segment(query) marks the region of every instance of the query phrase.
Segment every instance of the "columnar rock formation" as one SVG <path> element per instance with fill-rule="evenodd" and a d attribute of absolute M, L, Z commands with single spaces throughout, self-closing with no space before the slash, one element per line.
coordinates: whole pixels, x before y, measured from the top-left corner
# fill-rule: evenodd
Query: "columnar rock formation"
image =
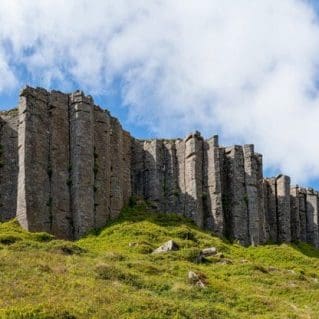
<path fill-rule="evenodd" d="M 60 238 L 77 239 L 91 230 L 102 227 L 110 220 L 116 218 L 131 196 L 140 196 L 150 202 L 154 209 L 169 213 L 174 212 L 191 218 L 198 226 L 206 229 L 217 235 L 239 241 L 243 245 L 254 245 L 268 242 L 287 242 L 298 239 L 319 246 L 318 209 L 318 193 L 313 190 L 290 186 L 290 177 L 282 175 L 272 178 L 263 178 L 262 167 L 262 156 L 254 151 L 254 145 L 220 147 L 216 136 L 206 140 L 197 131 L 183 139 L 171 139 L 138 140 L 122 129 L 120 123 L 106 111 L 95 105 L 91 97 L 79 91 L 70 94 L 27 87 L 20 94 L 19 114 L 1 114 L 0 185 L 1 204 L 0 211 L 0 221 L 8 220 L 16 215 L 21 225 L 30 231 L 48 231 Z"/>
<path fill-rule="evenodd" d="M 17 132 L 18 124 L 18 110 L 12 110 L 10 111 L 0 113 L 0 222 L 13 218 L 16 214 L 17 192 L 18 159 L 18 155 L 17 151 L 18 147 L 18 136 Z"/>

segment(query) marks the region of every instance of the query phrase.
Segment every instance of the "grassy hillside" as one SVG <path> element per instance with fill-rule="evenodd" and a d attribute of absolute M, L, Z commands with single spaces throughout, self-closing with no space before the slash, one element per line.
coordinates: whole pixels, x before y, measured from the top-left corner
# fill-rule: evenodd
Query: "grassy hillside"
<path fill-rule="evenodd" d="M 97 234 L 92 234 L 74 243 L 57 240 L 45 233 L 32 234 L 22 230 L 15 221 L 0 224 L 0 318 L 215 318 L 319 318 L 319 252 L 306 244 L 290 245 L 273 245 L 245 248 L 221 240 L 199 229 L 187 220 L 176 216 L 152 213 L 144 205 L 124 209 L 121 218 L 107 226 Z M 196 263 L 195 258 L 201 248 L 215 246 L 225 257 L 210 257 L 203 263 Z M 149 252 L 170 239 L 175 241 L 182 247 L 179 251 L 154 255 Z M 206 285 L 204 289 L 190 284 L 187 277 L 190 270 L 200 275 Z"/>

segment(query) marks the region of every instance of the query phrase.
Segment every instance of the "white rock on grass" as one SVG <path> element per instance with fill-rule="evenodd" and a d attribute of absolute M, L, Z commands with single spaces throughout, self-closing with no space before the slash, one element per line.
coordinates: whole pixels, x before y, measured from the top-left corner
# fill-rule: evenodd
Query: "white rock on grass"
<path fill-rule="evenodd" d="M 201 255 L 204 257 L 212 256 L 217 254 L 217 249 L 214 247 L 208 247 L 210 248 L 205 248 L 202 250 L 201 251 Z"/>
<path fill-rule="evenodd" d="M 179 250 L 179 247 L 173 240 L 169 240 L 161 246 L 154 250 L 153 252 L 154 254 L 159 253 L 167 252 L 171 251 L 175 251 Z"/>

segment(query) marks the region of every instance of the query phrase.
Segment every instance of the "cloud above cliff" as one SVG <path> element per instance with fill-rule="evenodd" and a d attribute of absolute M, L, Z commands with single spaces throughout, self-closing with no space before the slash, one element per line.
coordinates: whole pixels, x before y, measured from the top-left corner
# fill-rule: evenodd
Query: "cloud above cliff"
<path fill-rule="evenodd" d="M 109 90 L 120 90 L 123 102 L 128 108 L 128 115 L 132 126 L 141 124 L 150 129 L 155 136 L 182 136 L 192 130 L 199 129 L 207 136 L 218 132 L 224 143 L 255 143 L 258 151 L 264 154 L 264 161 L 269 169 L 277 168 L 294 177 L 295 181 L 304 182 L 314 177 L 319 179 L 319 23 L 310 1 L 294 0 L 267 0 L 257 1 L 245 0 L 131 1 L 127 0 L 105 1 L 65 0 L 25 1 L 2 0 L 0 6 L 0 93 L 10 89 L 15 89 L 27 80 L 48 87 L 63 87 L 67 90 L 76 86 L 94 94 L 106 95 Z"/>

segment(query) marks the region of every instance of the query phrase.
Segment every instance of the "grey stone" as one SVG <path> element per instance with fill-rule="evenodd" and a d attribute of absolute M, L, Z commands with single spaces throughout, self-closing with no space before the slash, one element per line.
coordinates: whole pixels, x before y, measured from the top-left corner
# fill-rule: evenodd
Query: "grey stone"
<path fill-rule="evenodd" d="M 179 250 L 179 246 L 172 240 L 170 240 L 168 241 L 153 251 L 153 254 L 162 253 L 164 252 L 175 251 Z"/>
<path fill-rule="evenodd" d="M 217 249 L 214 247 L 210 247 L 202 249 L 200 254 L 205 257 L 212 256 L 217 254 Z"/>

